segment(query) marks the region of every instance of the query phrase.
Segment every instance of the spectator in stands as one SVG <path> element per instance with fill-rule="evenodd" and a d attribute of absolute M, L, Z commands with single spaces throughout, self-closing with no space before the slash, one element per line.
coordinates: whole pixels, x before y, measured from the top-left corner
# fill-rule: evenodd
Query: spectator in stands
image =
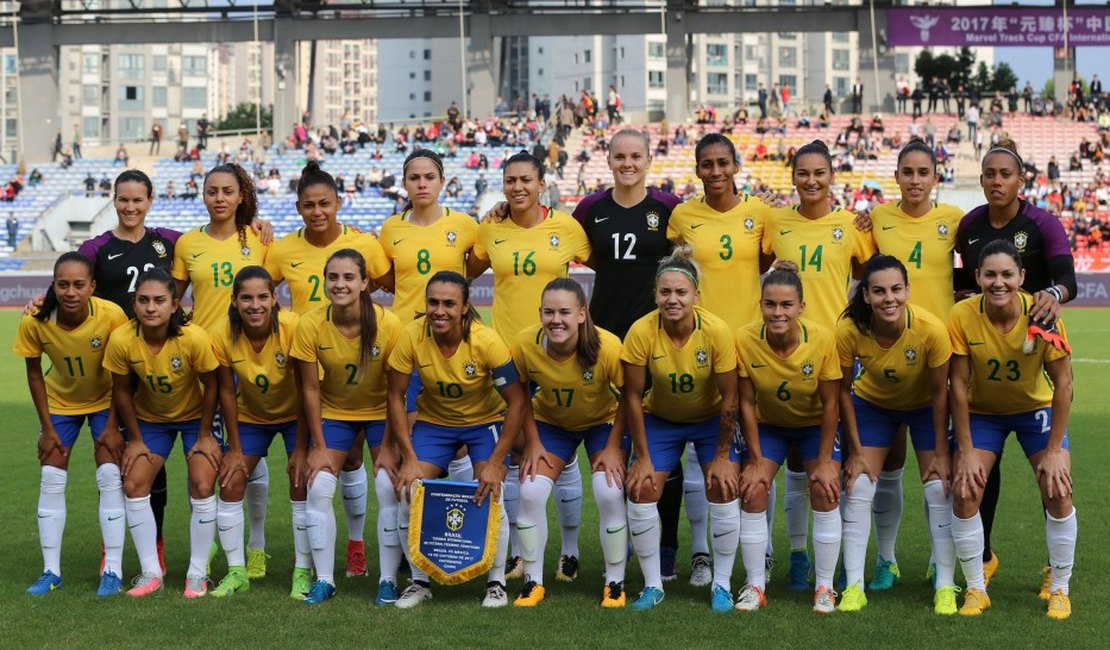
<path fill-rule="evenodd" d="M 834 97 L 830 85 L 826 83 L 826 86 L 823 97 L 824 110 L 830 114 L 836 113 L 833 106 Z"/>
<path fill-rule="evenodd" d="M 459 198 L 462 190 L 462 185 L 458 176 L 453 176 L 445 187 L 446 196 L 450 198 Z"/>
<path fill-rule="evenodd" d="M 199 193 L 199 186 L 196 179 L 190 178 L 186 183 L 185 188 L 181 196 L 182 199 L 191 201 L 196 199 Z"/>
<path fill-rule="evenodd" d="M 1048 181 L 1051 183 L 1058 181 L 1061 175 L 1058 163 L 1054 155 L 1051 156 L 1047 165 L 1047 173 Z"/>
<path fill-rule="evenodd" d="M 198 149 L 203 151 L 207 149 L 207 141 L 209 136 L 209 132 L 211 124 L 208 119 L 207 113 L 204 113 L 200 119 L 198 120 L 196 125 L 197 129 Z"/>
<path fill-rule="evenodd" d="M 932 121 L 931 117 L 926 117 L 926 121 L 924 127 L 924 141 L 931 147 L 935 146 L 936 140 L 936 128 Z"/>
<path fill-rule="evenodd" d="M 19 221 L 13 212 L 9 212 L 6 222 L 6 226 L 8 241 L 8 245 L 14 252 L 17 242 L 17 238 L 19 226 Z"/>
<path fill-rule="evenodd" d="M 394 175 L 389 171 L 385 171 L 382 176 L 379 185 L 379 187 L 383 195 L 392 197 L 397 194 L 396 189 L 396 180 Z"/>
<path fill-rule="evenodd" d="M 476 198 L 480 198 L 487 189 L 489 184 L 485 177 L 484 172 L 481 172 L 475 182 L 474 186 L 476 194 Z"/>
<path fill-rule="evenodd" d="M 1033 110 L 1034 90 L 1030 81 L 1027 80 L 1021 94 L 1024 101 L 1025 112 L 1033 115 Z"/>
<path fill-rule="evenodd" d="M 152 125 L 149 138 L 150 148 L 149 146 L 148 156 L 156 155 L 160 155 L 160 146 L 163 134 L 162 126 L 159 121 L 156 120 Z"/>
<path fill-rule="evenodd" d="M 959 145 L 961 138 L 961 132 L 957 124 L 954 123 L 952 127 L 948 131 L 945 141 L 952 144 Z"/>
<path fill-rule="evenodd" d="M 52 162 L 56 162 L 58 157 L 62 154 L 63 148 L 63 137 L 61 128 L 57 128 L 52 149 Z"/>
<path fill-rule="evenodd" d="M 116 152 L 114 159 L 114 164 L 121 165 L 125 168 L 129 166 L 129 156 L 125 145 L 121 142 Z"/>
<path fill-rule="evenodd" d="M 1104 158 L 1104 149 L 1103 145 L 1101 141 L 1096 141 L 1092 149 L 1091 157 L 1091 161 L 1096 164 L 1098 164 L 1102 162 Z"/>
<path fill-rule="evenodd" d="M 977 135 L 980 116 L 980 111 L 977 103 L 972 103 L 969 107 L 967 111 L 966 117 L 968 129 L 969 141 L 973 143 L 977 142 Z"/>
<path fill-rule="evenodd" d="M 368 173 L 367 178 L 368 185 L 372 188 L 379 188 L 384 174 L 378 166 L 373 166 Z"/>
<path fill-rule="evenodd" d="M 10 180 L 9 180 L 4 189 L 2 199 L 9 202 L 14 200 L 24 186 L 24 181 L 22 175 L 18 173 Z"/>
<path fill-rule="evenodd" d="M 367 185 L 365 176 L 361 173 L 356 175 L 353 183 L 354 191 L 361 195 L 365 193 L 366 187 Z"/>
<path fill-rule="evenodd" d="M 733 123 L 741 125 L 747 125 L 749 118 L 749 114 L 747 108 L 741 105 L 734 114 L 733 119 Z"/>
<path fill-rule="evenodd" d="M 825 107 L 822 111 L 818 118 L 817 128 L 824 129 L 829 127 L 831 123 L 829 107 Z"/>
<path fill-rule="evenodd" d="M 91 172 L 89 172 L 83 182 L 85 187 L 86 198 L 95 196 L 97 188 L 97 181 Z"/>
<path fill-rule="evenodd" d="M 915 87 L 911 95 L 912 105 L 912 118 L 915 119 L 922 116 L 922 103 L 925 96 L 920 83 L 915 86 Z"/>
<path fill-rule="evenodd" d="M 170 180 L 166 183 L 164 197 L 170 200 L 177 198 L 175 185 L 173 180 Z"/>
<path fill-rule="evenodd" d="M 878 113 L 875 113 L 870 122 L 868 128 L 868 134 L 877 134 L 881 137 L 885 130 L 882 115 Z"/>
<path fill-rule="evenodd" d="M 864 86 L 861 79 L 857 77 L 856 81 L 852 86 L 851 90 L 852 100 L 852 111 L 854 114 L 858 114 L 862 111 L 863 101 Z"/>
<path fill-rule="evenodd" d="M 98 184 L 98 189 L 101 196 L 107 197 L 112 189 L 112 180 L 106 172 L 104 172 Z"/>
<path fill-rule="evenodd" d="M 808 129 L 812 127 L 811 121 L 808 115 L 808 109 L 803 109 L 801 114 L 796 124 L 796 128 L 800 129 L 804 128 Z"/>
<path fill-rule="evenodd" d="M 42 183 L 43 177 L 42 173 L 36 168 L 33 168 L 29 176 L 28 180 L 28 184 L 33 187 Z"/>
<path fill-rule="evenodd" d="M 1080 160 L 1078 151 L 1074 151 L 1071 155 L 1069 159 L 1069 171 L 1074 172 L 1078 171 L 1082 171 L 1082 164 Z"/>

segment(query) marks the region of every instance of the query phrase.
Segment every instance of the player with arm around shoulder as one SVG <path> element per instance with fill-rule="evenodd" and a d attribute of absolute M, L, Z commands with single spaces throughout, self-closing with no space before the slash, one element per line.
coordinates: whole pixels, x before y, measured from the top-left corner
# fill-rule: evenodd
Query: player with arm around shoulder
<path fill-rule="evenodd" d="M 959 614 L 976 617 L 991 606 L 984 580 L 983 563 L 984 529 L 978 510 L 987 478 L 1010 432 L 1014 431 L 1034 471 L 1046 512 L 1045 525 L 1052 581 L 1044 595 L 1048 602 L 1048 617 L 1066 620 L 1070 615 L 1069 583 L 1074 562 L 1077 521 L 1072 499 L 1072 483 L 1067 428 L 1073 390 L 1070 349 L 1061 321 L 1055 321 L 1060 333 L 1053 345 L 1028 332 L 1035 313 L 1033 298 L 1020 290 L 1024 277 L 1020 254 L 1012 242 L 997 239 L 982 249 L 976 274 L 981 294 L 957 303 L 950 316 L 949 329 L 953 351 L 950 376 L 951 407 L 957 445 L 953 466 L 953 521 L 950 532 L 968 585 Z"/>
<path fill-rule="evenodd" d="M 813 519 L 813 537 L 816 584 L 813 611 L 820 613 L 834 612 L 836 595 L 832 581 L 840 550 L 841 520 L 839 511 L 841 455 L 838 433 L 838 393 L 841 371 L 837 361 L 833 331 L 800 317 L 805 309 L 802 281 L 795 264 L 781 260 L 763 280 L 760 305 L 762 318 L 736 331 L 735 338 L 738 360 L 741 424 L 745 449 L 740 489 L 743 500 L 741 549 L 749 581 L 735 605 L 740 611 L 753 611 L 766 605 L 763 555 L 766 543 L 766 509 L 769 486 L 793 447 L 808 475 Z"/>
<path fill-rule="evenodd" d="M 908 425 L 921 472 L 936 570 L 935 612 L 944 615 L 956 614 L 955 556 L 947 530 L 951 522 L 948 416 L 948 380 L 951 346 L 945 324 L 930 312 L 913 304 L 906 267 L 895 257 L 877 254 L 864 265 L 861 280 L 836 329 L 836 342 L 843 379 L 840 388 L 840 416 L 847 459 L 844 464 L 846 489 L 843 499 L 843 550 L 846 585 L 838 610 L 855 612 L 866 606 L 863 575 L 871 522 L 870 514 L 876 490 L 875 481 L 902 427 Z"/>
<path fill-rule="evenodd" d="M 698 307 L 698 271 L 689 246 L 679 246 L 659 263 L 655 285 L 657 309 L 635 322 L 625 339 L 622 354 L 625 381 L 621 403 L 632 440 L 634 459 L 625 483 L 630 502 L 628 506 L 629 532 L 645 578 L 645 588 L 631 607 L 642 611 L 656 607 L 664 599 L 659 560 L 660 527 L 657 505 L 665 480 L 688 442 L 693 442 L 705 477 L 714 554 L 711 605 L 715 612 L 731 611 L 733 604 L 730 581 L 739 537 L 739 450 L 735 437 L 738 421 L 736 385 L 736 351 L 725 322 Z M 644 392 L 650 374 L 653 388 L 646 398 Z"/>
<path fill-rule="evenodd" d="M 122 309 L 108 301 L 93 297 L 95 286 L 92 263 L 80 253 L 64 253 L 54 264 L 53 280 L 36 314 L 22 316 L 12 351 L 25 359 L 28 386 L 40 421 L 38 448 L 41 472 L 38 512 L 39 539 L 45 565 L 41 576 L 26 592 L 32 595 L 46 595 L 62 587 L 61 548 L 66 516 L 65 492 L 72 449 L 86 420 L 93 437 L 97 484 L 100 495 L 98 512 L 105 554 L 97 596 L 114 596 L 122 590 L 122 557 L 126 528 L 120 464 L 124 444 L 117 427 L 117 415 L 111 404 L 111 374 L 103 368 L 103 355 L 112 332 L 128 321 Z M 49 357 L 53 372 L 42 373 L 42 356 Z"/>
<path fill-rule="evenodd" d="M 510 348 L 523 385 L 531 387 L 533 419 L 525 418 L 524 426 L 526 442 L 521 468 L 520 512 L 518 522 L 526 583 L 514 606 L 533 607 L 544 599 L 543 561 L 547 538 L 546 504 L 564 467 L 577 456 L 579 445 L 584 444 L 593 469 L 593 491 L 599 510 L 599 533 L 605 565 L 605 586 L 601 606 L 609 609 L 625 605 L 623 585 L 628 543 L 626 512 L 622 485 L 628 450 L 618 399 L 623 380 L 620 339 L 593 324 L 582 287 L 572 278 L 560 278 L 550 281 L 543 291 L 539 325 L 523 329 Z"/>

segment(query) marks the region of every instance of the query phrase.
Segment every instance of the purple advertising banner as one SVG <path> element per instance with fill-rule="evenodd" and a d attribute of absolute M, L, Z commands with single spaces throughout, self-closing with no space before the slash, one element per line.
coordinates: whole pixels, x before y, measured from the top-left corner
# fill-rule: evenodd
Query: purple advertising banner
<path fill-rule="evenodd" d="M 918 7 L 888 9 L 888 43 L 893 46 L 1043 46 L 1064 47 L 1065 20 L 1061 9 L 1024 7 L 994 6 L 959 8 Z M 1110 11 L 1105 7 L 1073 7 L 1068 9 L 1067 22 L 1068 46 L 1110 46 Z"/>

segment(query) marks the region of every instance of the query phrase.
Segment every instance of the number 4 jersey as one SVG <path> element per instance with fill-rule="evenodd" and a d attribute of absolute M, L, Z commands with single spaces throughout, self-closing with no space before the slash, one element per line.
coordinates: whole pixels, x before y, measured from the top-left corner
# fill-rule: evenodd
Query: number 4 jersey
<path fill-rule="evenodd" d="M 174 247 L 181 233 L 163 228 L 147 228 L 142 238 L 137 243 L 117 238 L 111 230 L 83 243 L 78 251 L 94 264 L 94 279 L 97 283 L 95 295 L 121 307 L 129 318 L 134 318 L 133 296 L 137 279 L 142 272 L 155 268 L 171 269 L 174 257 Z"/>

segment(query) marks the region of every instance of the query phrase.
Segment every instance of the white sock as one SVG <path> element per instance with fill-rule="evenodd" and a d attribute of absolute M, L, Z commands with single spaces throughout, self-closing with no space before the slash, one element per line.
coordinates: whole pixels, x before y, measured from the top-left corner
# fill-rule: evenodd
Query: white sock
<path fill-rule="evenodd" d="M 204 498 L 190 498 L 192 509 L 190 517 L 190 559 L 187 577 L 207 577 L 207 566 L 212 545 L 216 538 L 217 532 L 217 500 L 215 496 Z"/>
<path fill-rule="evenodd" d="M 220 544 L 225 552 L 229 569 L 233 567 L 245 567 L 245 561 L 243 544 L 244 530 L 244 506 L 243 501 L 235 502 L 228 502 L 218 499 L 218 533 Z"/>
<path fill-rule="evenodd" d="M 472 482 L 474 478 L 472 461 L 468 455 L 461 458 L 456 458 L 449 463 L 448 470 L 448 479 L 452 481 L 463 482 Z"/>
<path fill-rule="evenodd" d="M 506 583 L 505 574 L 505 568 L 508 552 L 509 523 L 505 510 L 502 508 L 501 515 L 497 550 L 495 554 L 494 562 L 488 574 L 488 582 L 496 582 L 502 585 Z M 416 572 L 414 568 L 413 573 L 415 579 Z M 504 493 L 504 486 L 502 486 L 502 493 Z"/>
<path fill-rule="evenodd" d="M 686 452 L 686 460 L 683 478 L 683 495 L 686 513 L 691 530 L 691 554 L 709 554 L 708 531 L 710 505 L 706 496 L 704 476 L 694 448 L 692 444 L 688 444 Z"/>
<path fill-rule="evenodd" d="M 336 523 L 333 505 L 333 501 L 337 483 L 337 477 L 329 472 L 322 471 L 317 474 L 309 487 L 306 508 L 306 520 L 307 534 L 318 579 L 334 585 L 334 575 L 336 532 Z"/>
<path fill-rule="evenodd" d="M 813 532 L 814 566 L 816 581 L 816 587 L 824 586 L 831 589 L 833 585 L 833 578 L 839 557 L 842 534 L 842 525 L 840 511 L 835 509 L 827 512 L 813 511 Z"/>
<path fill-rule="evenodd" d="M 902 484 L 903 468 L 890 471 L 882 471 L 877 482 L 872 511 L 874 515 L 876 543 L 879 557 L 890 562 L 896 563 L 895 550 L 899 526 L 903 515 L 903 489 Z"/>
<path fill-rule="evenodd" d="M 113 573 L 122 578 L 122 558 L 127 529 L 126 514 L 126 503 L 122 488 L 122 480 L 119 466 L 113 463 L 107 463 L 97 467 L 96 476 L 99 492 L 99 505 L 98 512 L 105 553 L 104 571 Z"/>
<path fill-rule="evenodd" d="M 1051 592 L 1062 590 L 1064 594 L 1069 594 L 1069 583 L 1073 568 L 1077 535 L 1077 521 L 1076 512 L 1073 506 L 1072 511 L 1065 517 L 1061 519 L 1054 518 L 1046 513 L 1046 538 L 1052 575 Z"/>
<path fill-rule="evenodd" d="M 510 466 L 504 482 L 502 507 L 505 513 L 510 530 L 510 544 L 512 556 L 520 556 L 520 543 L 518 537 L 517 526 L 519 509 L 520 491 L 519 466 Z"/>
<path fill-rule="evenodd" d="M 766 586 L 766 576 L 765 553 L 768 535 L 767 512 L 751 513 L 740 511 L 740 545 L 743 563 L 747 574 L 747 584 L 755 585 L 764 591 Z"/>
<path fill-rule="evenodd" d="M 810 504 L 808 474 L 804 472 L 795 472 L 788 469 L 785 472 L 785 484 L 784 509 L 786 520 L 787 533 L 789 537 L 792 551 L 806 550 L 808 546 L 808 517 Z"/>
<path fill-rule="evenodd" d="M 843 557 L 843 564 L 846 576 L 847 586 L 855 585 L 864 588 L 864 568 L 870 535 L 872 502 L 875 497 L 876 487 L 867 475 L 861 474 L 855 480 L 850 493 L 846 492 L 842 495 L 841 502 Z"/>
<path fill-rule="evenodd" d="M 516 550 L 520 553 L 524 562 L 525 580 L 532 580 L 541 585 L 543 584 L 543 568 L 544 552 L 548 538 L 547 503 L 554 487 L 550 478 L 538 474 L 534 481 L 526 478 L 520 485 L 520 499 L 517 532 L 520 545 Z"/>
<path fill-rule="evenodd" d="M 555 483 L 556 507 L 561 529 L 561 554 L 574 557 L 579 557 L 579 549 L 578 542 L 582 508 L 583 490 L 581 471 L 575 455 L 570 464 L 566 465 Z"/>
<path fill-rule="evenodd" d="M 38 527 L 45 571 L 49 571 L 61 577 L 60 561 L 62 540 L 66 518 L 66 505 L 65 494 L 68 471 L 44 464 L 41 468 L 40 493 L 38 503 Z"/>
<path fill-rule="evenodd" d="M 619 584 L 624 582 L 627 558 L 628 538 L 627 513 L 623 490 L 615 485 L 608 485 L 605 472 L 592 472 L 593 494 L 598 507 L 599 519 L 599 537 L 605 564 L 605 583 L 615 582 Z"/>
<path fill-rule="evenodd" d="M 403 553 L 409 562 L 411 573 L 411 579 L 415 582 L 428 583 L 429 579 L 426 573 L 417 566 L 409 555 L 407 540 L 409 536 L 409 526 L 411 504 L 409 494 L 404 493 L 399 501 L 398 518 L 398 536 L 402 542 L 401 547 Z M 502 531 L 499 537 L 499 551 L 507 543 L 506 536 L 506 531 Z M 502 558 L 502 574 L 503 570 L 504 558 Z"/>
<path fill-rule="evenodd" d="M 376 525 L 379 559 L 380 580 L 397 583 L 397 572 L 402 558 L 401 541 L 398 535 L 398 527 L 397 523 L 399 507 L 392 481 L 385 469 L 380 469 L 375 476 L 375 490 L 378 507 Z"/>
<path fill-rule="evenodd" d="M 157 536 L 156 525 L 150 503 L 150 495 L 141 498 L 126 498 L 126 520 L 140 563 L 142 573 L 162 577 L 162 572 L 157 553 Z"/>
<path fill-rule="evenodd" d="M 936 587 L 954 586 L 956 555 L 952 535 L 952 495 L 945 495 L 944 484 L 939 480 L 934 479 L 926 482 L 923 487 L 928 516 L 927 521 L 932 549 L 932 561 L 936 567 Z"/>
<path fill-rule="evenodd" d="M 265 533 L 265 525 L 267 510 L 270 480 L 266 458 L 262 457 L 251 474 L 246 485 L 244 499 L 250 520 L 249 537 L 249 549 L 265 549 L 266 544 Z"/>
<path fill-rule="evenodd" d="M 925 520 L 928 526 L 931 520 L 930 505 L 924 493 L 922 494 L 922 502 Z M 935 549 L 931 548 L 929 563 L 931 565 L 936 565 Z M 949 513 L 948 525 L 950 528 L 950 520 L 951 516 Z M 949 510 L 951 510 L 951 505 L 949 502 Z M 953 554 L 953 564 L 955 562 Z"/>
<path fill-rule="evenodd" d="M 713 579 L 714 585 L 718 585 L 731 592 L 731 578 L 740 537 L 740 519 L 739 500 L 735 500 L 725 503 L 709 503 L 709 516 L 713 541 Z"/>
<path fill-rule="evenodd" d="M 306 513 L 306 501 L 297 501 L 291 500 L 292 521 L 295 558 L 295 568 L 312 568 L 312 557 L 311 546 L 308 539 Z"/>
<path fill-rule="evenodd" d="M 773 544 L 773 526 L 774 516 L 777 498 L 777 481 L 772 478 L 769 490 L 767 508 L 765 512 L 767 533 L 765 555 L 773 557 L 774 553 Z"/>
<path fill-rule="evenodd" d="M 634 550 L 638 558 L 645 582 L 645 587 L 653 587 L 662 590 L 662 585 L 660 561 L 660 546 L 661 534 L 657 504 L 653 503 L 638 504 L 629 502 L 627 508 L 629 529 Z"/>
<path fill-rule="evenodd" d="M 347 522 L 348 536 L 349 541 L 363 541 L 364 535 L 367 502 L 368 480 L 365 465 L 360 465 L 357 469 L 350 471 L 341 471 L 339 478 L 342 499 Z"/>
<path fill-rule="evenodd" d="M 983 567 L 983 555 L 985 543 L 982 521 L 978 510 L 972 518 L 963 519 L 953 514 L 951 529 L 954 548 L 968 588 L 986 589 Z"/>

